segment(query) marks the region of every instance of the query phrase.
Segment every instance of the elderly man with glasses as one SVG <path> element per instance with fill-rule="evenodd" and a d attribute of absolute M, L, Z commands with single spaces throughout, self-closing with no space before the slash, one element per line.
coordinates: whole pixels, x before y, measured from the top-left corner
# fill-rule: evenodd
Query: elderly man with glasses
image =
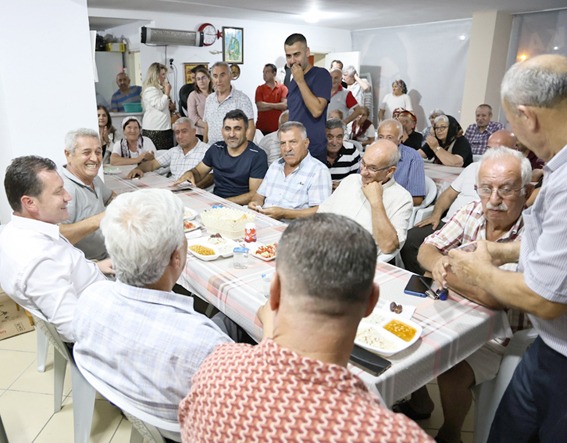
<path fill-rule="evenodd" d="M 409 219 L 412 212 L 413 204 L 411 194 L 396 182 L 393 176 L 400 157 L 400 153 L 396 144 L 388 140 L 379 140 L 371 145 L 365 153 L 360 163 L 360 174 L 352 174 L 344 179 L 333 194 L 319 206 L 318 212 L 329 212 L 347 216 L 360 224 L 372 234 L 378 246 L 378 254 L 389 254 L 400 248 L 406 238 Z"/>

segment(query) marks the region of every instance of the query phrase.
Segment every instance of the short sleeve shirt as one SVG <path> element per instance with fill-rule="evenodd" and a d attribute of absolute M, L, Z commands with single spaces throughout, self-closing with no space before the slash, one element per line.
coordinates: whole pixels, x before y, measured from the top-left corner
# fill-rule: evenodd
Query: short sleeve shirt
<path fill-rule="evenodd" d="M 209 147 L 207 144 L 199 140 L 194 148 L 190 150 L 187 154 L 184 154 L 183 149 L 179 146 L 166 150 L 159 151 L 157 158 L 157 160 L 162 167 L 169 167 L 172 175 L 177 180 L 186 172 L 197 166 L 202 160 Z"/>
<path fill-rule="evenodd" d="M 224 118 L 228 112 L 237 109 L 242 110 L 250 121 L 254 119 L 254 113 L 251 101 L 244 93 L 232 87 L 230 94 L 222 103 L 218 102 L 217 94 L 215 91 L 207 97 L 205 105 L 205 115 L 203 120 L 208 123 L 208 139 L 211 144 L 219 141 L 223 141 L 222 131 L 221 131 Z"/>
<path fill-rule="evenodd" d="M 343 89 L 340 85 L 339 89 L 332 95 L 331 100 L 328 106 L 327 111 L 327 115 L 334 110 L 340 110 L 343 114 L 344 117 L 348 117 L 349 111 L 358 105 L 358 103 L 351 91 Z"/>
<path fill-rule="evenodd" d="M 266 84 L 261 85 L 256 89 L 255 102 L 278 103 L 287 97 L 288 91 L 287 87 L 281 84 L 277 83 L 273 89 Z M 274 109 L 266 111 L 258 111 L 258 118 L 256 128 L 264 132 L 274 132 L 278 130 L 279 117 L 283 111 Z"/>
<path fill-rule="evenodd" d="M 238 157 L 233 157 L 229 155 L 226 143 L 224 141 L 213 144 L 207 151 L 202 161 L 208 167 L 213 168 L 214 172 L 214 194 L 224 198 L 234 197 L 249 192 L 249 178 L 263 179 L 268 168 L 266 152 L 250 141 L 247 147 Z"/>
<path fill-rule="evenodd" d="M 321 158 L 325 157 L 327 142 L 325 128 L 326 128 L 327 106 L 318 118 L 313 116 L 305 104 L 297 83 L 293 79 L 289 87 L 288 98 L 289 120 L 301 122 L 306 128 L 308 137 L 310 141 L 309 150 L 312 156 L 316 158 Z M 316 97 L 325 99 L 330 103 L 331 96 L 332 80 L 330 74 L 326 69 L 317 67 L 312 67 L 304 76 L 307 85 L 311 91 Z"/>
<path fill-rule="evenodd" d="M 424 165 L 423 159 L 419 153 L 413 149 L 408 147 L 400 143 L 399 148 L 401 155 L 400 160 L 397 165 L 397 168 L 394 174 L 394 178 L 396 182 L 406 189 L 414 197 L 421 197 L 426 195 L 426 191 Z"/>

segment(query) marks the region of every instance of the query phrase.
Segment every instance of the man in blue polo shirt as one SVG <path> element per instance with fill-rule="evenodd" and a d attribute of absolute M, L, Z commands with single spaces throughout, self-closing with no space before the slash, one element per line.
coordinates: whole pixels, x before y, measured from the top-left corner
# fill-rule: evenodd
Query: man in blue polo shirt
<path fill-rule="evenodd" d="M 411 194 L 414 206 L 420 205 L 423 201 L 426 191 L 424 165 L 423 160 L 416 150 L 409 147 L 401 143 L 401 139 L 403 135 L 403 127 L 401 123 L 394 119 L 386 119 L 378 126 L 378 139 L 387 139 L 397 144 L 400 151 L 401 157 L 398 163 L 396 172 L 394 174 L 394 179 Z"/>
<path fill-rule="evenodd" d="M 242 110 L 236 108 L 225 115 L 222 128 L 223 141 L 214 143 L 207 151 L 203 159 L 196 167 L 185 173 L 175 182 L 176 185 L 188 180 L 195 186 L 214 169 L 214 194 L 242 205 L 248 204 L 261 184 L 268 168 L 266 152 L 251 142 L 247 141 L 246 134 L 248 126 L 248 118 Z"/>
<path fill-rule="evenodd" d="M 309 150 L 312 156 L 325 163 L 327 154 L 326 150 L 327 146 L 325 127 L 327 112 L 327 106 L 331 98 L 332 79 L 329 72 L 325 69 L 312 66 L 309 62 L 310 51 L 305 38 L 302 34 L 292 34 L 286 40 L 284 46 L 287 62 L 291 67 L 293 78 L 289 86 L 288 97 L 289 121 L 300 121 L 306 128 L 308 137 L 310 141 Z"/>
<path fill-rule="evenodd" d="M 127 74 L 121 71 L 116 78 L 116 82 L 120 89 L 112 95 L 111 102 L 110 111 L 115 112 L 124 112 L 124 103 L 141 103 L 141 92 L 142 88 L 139 86 L 130 86 L 130 80 Z"/>

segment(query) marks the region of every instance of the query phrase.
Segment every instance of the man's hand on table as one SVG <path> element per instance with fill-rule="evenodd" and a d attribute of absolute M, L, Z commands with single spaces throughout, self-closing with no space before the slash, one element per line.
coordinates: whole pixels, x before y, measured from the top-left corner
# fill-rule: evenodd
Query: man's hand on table
<path fill-rule="evenodd" d="M 248 204 L 248 208 L 259 212 L 262 208 L 262 206 L 257 203 L 258 202 L 252 201 Z"/>
<path fill-rule="evenodd" d="M 193 186 L 197 186 L 196 185 L 195 179 L 193 173 L 190 171 L 188 171 L 182 175 L 174 184 L 174 186 L 176 186 L 186 181 L 189 181 Z"/>
<path fill-rule="evenodd" d="M 128 179 L 132 179 L 136 177 L 140 177 L 141 179 L 144 175 L 144 172 L 138 168 L 133 168 L 128 174 L 126 178 Z"/>
<path fill-rule="evenodd" d="M 487 275 L 493 267 L 493 261 L 488 248 L 486 241 L 476 241 L 477 249 L 473 252 L 466 252 L 462 250 L 452 249 L 449 254 L 451 269 L 457 276 L 461 280 L 465 283 L 483 288 L 482 282 L 483 278 Z"/>
<path fill-rule="evenodd" d="M 285 218 L 285 209 L 284 209 L 280 207 L 276 207 L 262 208 L 260 207 L 256 210 L 261 213 L 277 220 L 282 219 L 280 218 Z"/>
<path fill-rule="evenodd" d="M 271 338 L 273 337 L 273 323 L 275 311 L 271 310 L 269 299 L 265 304 L 260 307 L 257 312 L 257 316 L 263 327 L 263 332 L 262 339 Z"/>
<path fill-rule="evenodd" d="M 115 272 L 112 266 L 112 263 L 110 258 L 108 259 L 103 260 L 96 262 L 96 263 L 102 273 L 106 275 L 115 275 Z"/>
<path fill-rule="evenodd" d="M 447 285 L 446 279 L 447 273 L 450 267 L 450 260 L 448 256 L 442 256 L 436 261 L 431 270 L 432 276 L 435 281 L 440 288 L 445 288 Z"/>

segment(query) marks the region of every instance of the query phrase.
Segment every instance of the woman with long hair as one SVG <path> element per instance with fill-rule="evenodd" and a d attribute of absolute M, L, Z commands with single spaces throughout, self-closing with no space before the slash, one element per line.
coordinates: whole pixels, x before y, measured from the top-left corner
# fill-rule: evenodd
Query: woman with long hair
<path fill-rule="evenodd" d="M 433 128 L 435 136 L 427 136 L 425 144 L 418 151 L 423 158 L 434 159 L 434 163 L 442 164 L 448 166 L 467 167 L 473 160 L 472 151 L 468 140 L 464 137 L 462 128 L 456 119 L 449 115 L 441 115 L 435 118 Z"/>
<path fill-rule="evenodd" d="M 171 85 L 166 79 L 167 70 L 166 66 L 157 62 L 150 65 L 148 69 L 142 90 L 142 102 L 144 110 L 144 114 L 142 122 L 143 130 L 143 136 L 150 138 L 158 149 L 170 149 L 173 145 L 173 132 L 171 128 L 170 99 Z"/>
<path fill-rule="evenodd" d="M 155 156 L 155 146 L 151 139 L 141 135 L 142 126 L 137 118 L 133 116 L 129 116 L 124 119 L 122 123 L 124 138 L 114 144 L 110 158 L 110 164 L 114 166 L 129 165 L 134 165 L 146 161 L 153 160 Z"/>
<path fill-rule="evenodd" d="M 213 85 L 211 76 L 208 70 L 204 66 L 200 66 L 195 69 L 195 88 L 189 95 L 187 102 L 187 107 L 188 117 L 192 120 L 196 127 L 196 134 L 202 141 L 207 123 L 203 121 L 204 116 L 205 104 L 207 98 L 213 91 Z"/>
<path fill-rule="evenodd" d="M 97 108 L 97 113 L 99 130 L 99 134 L 102 146 L 103 156 L 103 164 L 108 164 L 110 160 L 111 147 L 114 141 L 116 135 L 116 131 L 112 124 L 112 120 L 108 110 L 105 106 L 99 105 Z"/>

